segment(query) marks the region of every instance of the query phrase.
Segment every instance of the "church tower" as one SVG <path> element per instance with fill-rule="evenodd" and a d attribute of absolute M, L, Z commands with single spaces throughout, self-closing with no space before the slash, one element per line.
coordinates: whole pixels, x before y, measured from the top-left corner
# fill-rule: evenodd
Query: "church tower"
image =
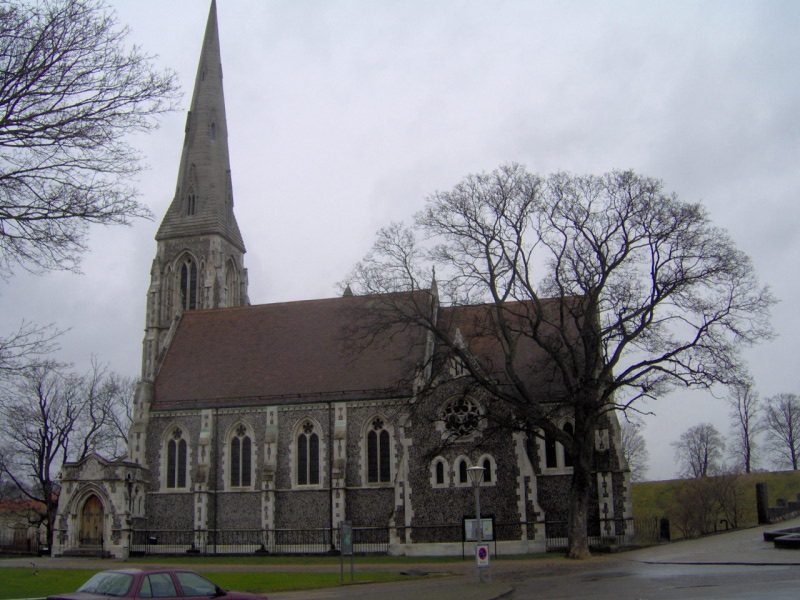
<path fill-rule="evenodd" d="M 174 325 L 185 310 L 240 306 L 249 304 L 247 293 L 247 272 L 243 264 L 245 248 L 233 209 L 234 205 L 228 145 L 228 135 L 223 88 L 223 80 L 216 8 L 216 0 L 212 0 L 199 61 L 191 105 L 187 118 L 175 194 L 156 234 L 157 250 L 151 269 L 151 281 L 147 296 L 146 331 L 143 346 L 142 380 L 153 382 Z"/>

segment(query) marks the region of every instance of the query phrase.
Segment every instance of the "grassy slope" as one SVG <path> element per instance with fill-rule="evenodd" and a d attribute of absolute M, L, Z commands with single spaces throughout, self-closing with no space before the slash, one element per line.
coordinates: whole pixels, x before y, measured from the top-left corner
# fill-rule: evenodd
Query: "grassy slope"
<path fill-rule="evenodd" d="M 769 502 L 770 506 L 775 506 L 778 498 L 793 500 L 800 494 L 800 471 L 784 471 L 780 472 L 743 474 L 739 476 L 746 491 L 746 497 L 747 505 L 745 511 L 742 526 L 757 525 L 755 485 L 766 481 L 768 488 Z M 634 514 L 634 518 L 641 519 L 661 517 L 669 514 L 669 503 L 675 488 L 682 480 L 668 480 L 651 482 L 635 483 L 632 490 Z"/>

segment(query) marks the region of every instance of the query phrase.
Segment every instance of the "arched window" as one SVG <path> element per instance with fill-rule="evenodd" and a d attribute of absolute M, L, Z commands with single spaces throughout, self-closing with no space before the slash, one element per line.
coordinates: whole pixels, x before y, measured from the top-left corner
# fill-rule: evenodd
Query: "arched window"
<path fill-rule="evenodd" d="M 183 488 L 187 488 L 187 474 L 188 446 L 181 429 L 177 426 L 173 431 L 167 443 L 166 487 L 167 489 Z"/>
<path fill-rule="evenodd" d="M 459 487 L 470 486 L 471 482 L 468 471 L 468 468 L 472 466 L 470 460 L 464 456 L 459 456 L 454 463 L 455 468 L 454 471 L 454 481 L 456 486 Z"/>
<path fill-rule="evenodd" d="M 195 262 L 191 257 L 187 256 L 181 261 L 180 280 L 181 303 L 183 310 L 193 310 L 197 308 L 197 304 L 198 270 Z"/>
<path fill-rule="evenodd" d="M 229 479 L 230 487 L 250 487 L 252 484 L 252 441 L 248 433 L 247 429 L 243 424 L 239 424 L 236 428 L 229 444 L 230 456 L 230 464 Z"/>
<path fill-rule="evenodd" d="M 164 288 L 162 297 L 163 305 L 163 313 L 161 317 L 162 320 L 170 320 L 173 316 L 173 299 L 174 283 L 172 266 L 168 265 L 165 269 L 163 274 Z"/>
<path fill-rule="evenodd" d="M 216 140 L 216 123 L 212 121 L 210 128 L 210 139 L 212 140 Z"/>
<path fill-rule="evenodd" d="M 320 437 L 313 422 L 306 420 L 303 424 L 296 440 L 297 452 L 296 476 L 297 481 L 297 485 L 319 485 L 320 481 Z"/>
<path fill-rule="evenodd" d="M 234 261 L 231 259 L 226 262 L 225 283 L 226 293 L 225 306 L 230 307 L 239 306 L 239 290 L 237 272 L 236 266 Z"/>
<path fill-rule="evenodd" d="M 391 481 L 391 437 L 383 419 L 379 417 L 375 417 L 371 423 L 371 427 L 367 435 L 367 479 L 368 483 L 385 483 Z"/>
<path fill-rule="evenodd" d="M 562 450 L 564 458 L 564 467 L 568 468 L 573 467 L 573 463 L 572 456 L 571 452 L 566 448 L 562 446 Z M 572 423 L 568 421 L 562 426 L 562 430 L 566 433 L 571 436 L 574 434 L 574 427 Z"/>
<path fill-rule="evenodd" d="M 430 479 L 431 487 L 436 488 L 445 488 L 449 487 L 450 479 L 449 464 L 443 457 L 439 456 L 434 459 L 431 464 L 431 475 Z"/>
<path fill-rule="evenodd" d="M 544 438 L 540 447 L 544 452 L 544 462 L 542 466 L 547 469 L 558 470 L 564 471 L 573 467 L 573 463 L 572 458 L 568 450 L 561 443 L 556 441 L 555 438 L 548 434 L 544 434 Z M 572 420 L 564 420 L 560 426 L 561 430 L 571 437 L 574 433 L 574 426 Z"/>
<path fill-rule="evenodd" d="M 487 458 L 483 460 L 481 465 L 484 469 L 483 478 L 483 482 L 489 484 L 487 483 L 492 483 L 493 479 L 492 474 L 492 465 L 490 460 Z"/>
<path fill-rule="evenodd" d="M 550 435 L 546 435 L 544 440 L 545 450 L 545 466 L 548 468 L 558 468 L 556 441 Z"/>
<path fill-rule="evenodd" d="M 192 216 L 196 214 L 196 194 L 194 188 L 190 187 L 187 194 L 186 205 L 186 213 L 188 216 Z"/>
<path fill-rule="evenodd" d="M 486 486 L 490 487 L 495 485 L 497 481 L 497 467 L 495 459 L 490 454 L 485 454 L 479 458 L 476 464 L 483 468 L 483 472 L 481 482 L 481 486 Z"/>

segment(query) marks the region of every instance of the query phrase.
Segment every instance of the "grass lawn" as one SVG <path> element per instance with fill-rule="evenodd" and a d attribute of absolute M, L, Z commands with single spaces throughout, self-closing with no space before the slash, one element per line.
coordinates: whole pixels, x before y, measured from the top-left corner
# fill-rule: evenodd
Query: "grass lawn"
<path fill-rule="evenodd" d="M 74 591 L 97 571 L 90 570 L 16 568 L 0 568 L 0 600 L 24 598 L 43 598 L 48 595 Z M 280 573 L 234 572 L 221 572 L 203 568 L 197 570 L 223 588 L 258 593 L 267 593 L 280 591 L 313 589 L 339 586 L 341 579 L 339 573 L 290 572 Z M 357 583 L 407 580 L 413 578 L 392 573 L 360 573 L 356 572 L 354 578 Z M 346 571 L 345 582 L 349 584 L 350 576 Z"/>

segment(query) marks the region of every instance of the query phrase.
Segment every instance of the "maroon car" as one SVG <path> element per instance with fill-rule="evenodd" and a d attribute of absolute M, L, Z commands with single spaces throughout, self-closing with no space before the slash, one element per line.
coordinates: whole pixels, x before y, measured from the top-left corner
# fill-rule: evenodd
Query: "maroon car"
<path fill-rule="evenodd" d="M 75 592 L 50 596 L 47 600 L 96 600 L 100 598 L 157 599 L 203 599 L 223 597 L 227 600 L 266 600 L 266 597 L 254 594 L 224 590 L 209 580 L 193 571 L 177 569 L 140 569 L 132 568 L 99 572 L 93 576 Z"/>

